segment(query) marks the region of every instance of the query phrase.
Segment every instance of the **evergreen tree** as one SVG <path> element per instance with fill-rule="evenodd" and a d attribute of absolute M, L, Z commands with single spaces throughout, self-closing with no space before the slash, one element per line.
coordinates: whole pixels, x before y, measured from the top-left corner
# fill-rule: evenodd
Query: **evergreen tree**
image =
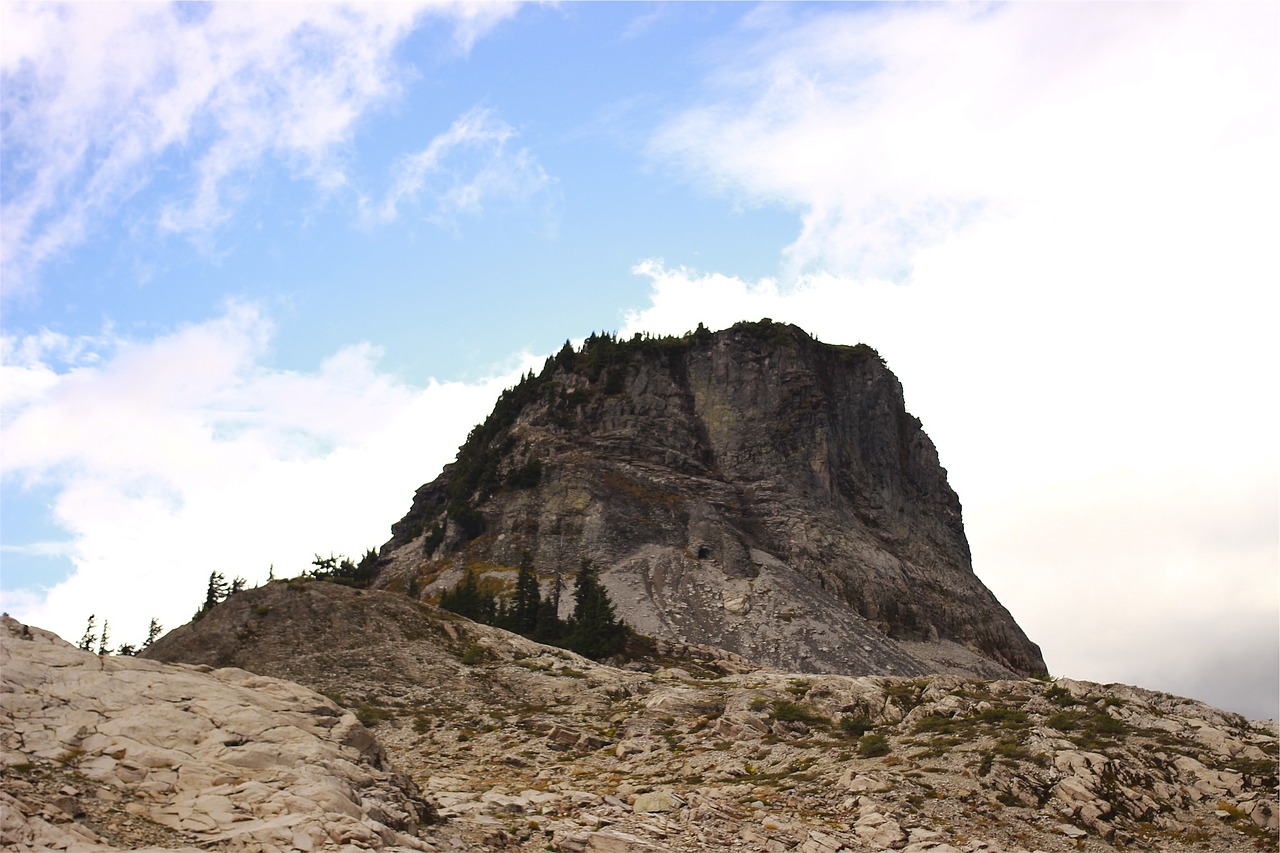
<path fill-rule="evenodd" d="M 101 636 L 100 637 L 97 652 L 100 656 L 110 654 L 112 650 L 109 646 L 109 620 L 104 619 Z"/>
<path fill-rule="evenodd" d="M 153 616 L 150 620 L 147 636 L 141 648 L 143 650 L 149 648 L 160 636 L 162 632 L 162 624 Z"/>
<path fill-rule="evenodd" d="M 540 606 L 539 586 L 531 555 L 526 550 L 522 556 L 517 577 L 514 598 L 510 612 L 510 620 L 511 630 L 526 636 L 532 636 L 537 630 Z"/>
<path fill-rule="evenodd" d="M 311 572 L 313 579 L 323 580 L 328 578 L 336 572 L 338 567 L 338 558 L 333 555 L 326 557 L 322 557 L 317 553 L 312 562 L 315 567 Z"/>
<path fill-rule="evenodd" d="M 601 660 L 621 652 L 628 634 L 627 626 L 616 618 L 612 603 L 599 578 L 599 571 L 589 559 L 583 559 L 575 581 L 575 605 L 568 629 L 566 644 L 570 649 L 592 659 Z"/>
<path fill-rule="evenodd" d="M 491 596 L 485 596 L 479 588 L 478 582 L 473 571 L 468 568 L 461 582 L 451 591 L 447 590 L 441 594 L 440 607 L 478 622 L 489 622 L 493 617 L 495 610 L 495 604 Z"/>
<path fill-rule="evenodd" d="M 97 637 L 94 629 L 95 619 L 95 615 L 93 613 L 88 617 L 86 630 L 78 644 L 78 648 L 84 651 L 93 651 L 94 646 L 97 642 Z"/>
<path fill-rule="evenodd" d="M 563 638 L 565 625 L 559 618 L 556 604 L 551 594 L 545 597 L 540 601 L 535 629 L 531 638 L 537 642 L 552 645 L 559 645 Z"/>
<path fill-rule="evenodd" d="M 210 574 L 205 600 L 198 614 L 206 613 L 228 596 L 229 587 L 223 574 L 215 571 Z"/>

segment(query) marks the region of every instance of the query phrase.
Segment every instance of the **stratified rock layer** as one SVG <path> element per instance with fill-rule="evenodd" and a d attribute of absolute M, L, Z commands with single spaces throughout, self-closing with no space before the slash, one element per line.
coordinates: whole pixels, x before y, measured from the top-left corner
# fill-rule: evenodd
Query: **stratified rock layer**
<path fill-rule="evenodd" d="M 0 843 L 6 850 L 211 849 L 242 851 L 298 850 L 433 849 L 417 837 L 416 827 L 434 816 L 407 776 L 388 765 L 381 747 L 356 717 L 322 696 L 296 684 L 237 669 L 182 665 L 85 653 L 45 631 L 21 625 L 6 615 L 0 621 L 0 764 L 4 769 L 4 792 L 0 796 Z"/>
<path fill-rule="evenodd" d="M 390 560 L 377 585 L 398 589 L 415 585 L 429 596 L 457 582 L 468 565 L 504 584 L 526 550 L 545 581 L 574 572 L 581 557 L 597 562 L 622 618 L 644 633 L 716 646 L 786 670 L 905 675 L 952 671 L 989 677 L 1046 674 L 1039 651 L 973 572 L 958 499 L 920 422 L 905 411 L 901 385 L 871 348 L 819 344 L 798 328 L 764 322 L 672 339 L 616 342 L 607 337 L 589 339 L 581 351 L 564 350 L 505 396 L 437 480 L 421 488 L 381 554 Z"/>

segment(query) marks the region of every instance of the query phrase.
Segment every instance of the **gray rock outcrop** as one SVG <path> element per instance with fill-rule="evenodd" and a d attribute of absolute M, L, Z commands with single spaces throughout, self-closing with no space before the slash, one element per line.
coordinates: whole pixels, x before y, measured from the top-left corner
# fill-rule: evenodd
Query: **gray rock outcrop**
<path fill-rule="evenodd" d="M 652 656 L 618 669 L 388 593 L 355 591 L 335 584 L 292 581 L 241 592 L 156 643 L 147 653 L 199 662 L 242 661 L 333 695 L 368 719 L 388 753 L 438 804 L 443 822 L 427 828 L 429 842 L 444 850 L 577 851 L 806 851 L 812 853 L 891 850 L 977 853 L 1135 849 L 1190 853 L 1276 849 L 1278 800 L 1276 724 L 1258 724 L 1194 701 L 1139 688 L 1066 680 L 980 680 L 944 675 L 911 678 L 752 671 L 742 660 L 704 648 L 659 642 Z"/>
<path fill-rule="evenodd" d="M 715 646 L 785 670 L 906 675 L 949 671 L 988 677 L 1046 674 L 1040 652 L 973 572 L 959 504 L 931 441 L 904 406 L 902 387 L 873 349 L 820 344 L 797 327 L 763 322 L 671 339 L 590 338 L 579 353 L 567 348 L 503 397 L 437 480 L 422 487 L 381 553 L 387 562 L 376 585 L 393 589 L 418 588 L 428 597 L 458 582 L 467 566 L 497 584 L 509 584 L 523 552 L 529 551 L 544 582 L 573 574 L 581 557 L 597 562 L 620 615 L 641 633 Z"/>
<path fill-rule="evenodd" d="M 296 684 L 238 669 L 163 663 L 130 657 L 102 656 L 79 650 L 46 631 L 21 625 L 7 615 L 0 619 L 0 762 L 5 780 L 0 799 L 0 846 L 14 851 L 129 849 L 230 850 L 234 851 L 429 850 L 416 829 L 434 817 L 432 807 L 420 797 L 412 781 L 388 763 L 381 747 L 356 717 L 322 696 Z"/>

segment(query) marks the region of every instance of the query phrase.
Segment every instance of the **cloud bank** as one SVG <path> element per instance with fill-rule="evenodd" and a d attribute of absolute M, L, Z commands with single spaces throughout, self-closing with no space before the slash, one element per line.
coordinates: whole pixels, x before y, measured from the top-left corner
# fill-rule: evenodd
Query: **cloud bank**
<path fill-rule="evenodd" d="M 472 384 L 434 382 L 416 389 L 378 370 L 378 348 L 362 343 L 336 352 L 310 373 L 269 367 L 273 323 L 253 304 L 230 304 L 222 315 L 143 342 L 106 334 L 96 340 L 71 340 L 52 334 L 4 340 L 2 443 L 5 449 L 5 475 L 26 486 L 53 487 L 56 497 L 52 511 L 67 540 L 38 546 L 68 554 L 75 571 L 45 594 L 8 595 L 4 606 L 24 620 L 78 638 L 89 613 L 111 620 L 116 640 L 138 642 L 152 616 L 171 628 L 186 622 L 198 606 L 210 572 L 262 581 L 273 563 L 281 578 L 307 569 L 314 554 L 345 553 L 354 557 L 383 543 L 417 487 L 450 460 L 470 429 L 486 415 L 498 393 L 534 363 L 526 358 L 488 381 Z"/>

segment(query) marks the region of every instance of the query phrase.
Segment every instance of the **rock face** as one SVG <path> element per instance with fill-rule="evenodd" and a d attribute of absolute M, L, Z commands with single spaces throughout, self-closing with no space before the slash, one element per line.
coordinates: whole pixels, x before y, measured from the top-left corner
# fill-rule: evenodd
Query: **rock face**
<path fill-rule="evenodd" d="M 242 592 L 155 644 L 147 654 L 204 663 L 243 662 L 336 696 L 366 718 L 388 753 L 437 803 L 442 821 L 426 828 L 424 841 L 442 850 L 577 851 L 747 851 L 965 853 L 1139 849 L 1169 852 L 1275 850 L 1277 842 L 1277 735 L 1274 723 L 1257 724 L 1190 700 L 1131 687 L 1064 680 L 976 680 L 947 675 L 907 678 L 752 671 L 740 659 L 704 649 L 659 643 L 652 656 L 617 669 L 392 594 L 295 581 Z"/>
<path fill-rule="evenodd" d="M 523 552 L 529 551 L 544 582 L 575 572 L 579 558 L 595 560 L 621 616 L 642 633 L 716 646 L 789 671 L 906 674 L 953 672 L 995 677 L 1047 673 L 1039 651 L 973 572 L 958 500 L 919 421 L 905 411 L 901 386 L 873 349 L 819 344 L 798 328 L 764 321 L 675 339 L 589 339 L 579 353 L 567 348 L 506 395 L 437 480 L 422 487 L 382 553 L 388 562 L 377 585 L 431 595 L 457 582 L 468 566 L 497 584 L 509 584 Z"/>
<path fill-rule="evenodd" d="M 0 763 L 4 771 L 4 791 L 0 795 L 0 844 L 7 850 L 208 849 L 256 851 L 289 850 L 431 849 L 416 832 L 435 815 L 408 777 L 388 764 L 381 747 L 356 717 L 326 698 L 296 684 L 240 670 L 169 664 L 127 657 L 106 657 L 78 650 L 48 632 L 20 624 L 6 615 L 0 622 Z"/>

